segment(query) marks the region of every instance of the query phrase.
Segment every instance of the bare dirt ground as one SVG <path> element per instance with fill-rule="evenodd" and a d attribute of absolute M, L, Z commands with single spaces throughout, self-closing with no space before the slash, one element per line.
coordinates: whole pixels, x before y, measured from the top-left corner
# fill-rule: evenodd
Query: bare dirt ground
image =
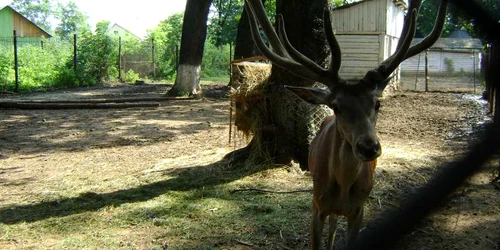
<path fill-rule="evenodd" d="M 148 172 L 171 170 L 178 171 L 220 160 L 225 154 L 236 148 L 228 143 L 229 104 L 224 85 L 213 85 L 205 88 L 206 97 L 201 100 L 190 100 L 163 102 L 160 108 L 152 109 L 141 108 L 98 110 L 0 110 L 0 210 L 25 204 L 33 204 L 42 201 L 53 194 L 53 190 L 70 189 L 83 193 L 125 189 L 116 179 L 129 180 L 128 185 Z M 399 207 L 409 196 L 430 179 L 442 164 L 463 155 L 475 140 L 474 134 L 488 118 L 485 113 L 485 104 L 476 96 L 468 94 L 444 93 L 399 92 L 383 100 L 378 126 L 383 149 L 376 175 L 376 184 L 366 208 L 364 225 L 374 225 L 383 211 Z M 441 208 L 426 219 L 409 235 L 405 236 L 394 249 L 500 249 L 500 192 L 490 183 L 497 163 L 493 161 L 479 173 L 472 177 L 443 203 Z M 136 96 L 161 96 L 170 86 L 147 84 L 140 86 L 116 86 L 16 96 L 3 96 L 3 99 L 67 99 Z M 301 237 L 294 240 L 305 244 L 289 243 L 295 249 L 308 248 L 307 224 L 300 229 Z M 0 248 L 17 248 L 24 240 L 2 240 L 5 236 L 0 235 Z M 273 246 L 256 244 L 252 247 L 229 247 L 233 249 L 287 249 L 277 245 Z M 113 173 L 113 180 L 106 174 L 111 173 L 114 165 L 128 165 L 119 173 Z M 341 245 L 345 229 L 345 223 L 339 227 L 338 237 Z M 36 247 L 49 248 L 54 245 L 44 241 Z M 0 222 L 12 224 L 9 218 L 2 218 Z M 239 139 L 238 146 L 244 145 L 245 140 Z"/>

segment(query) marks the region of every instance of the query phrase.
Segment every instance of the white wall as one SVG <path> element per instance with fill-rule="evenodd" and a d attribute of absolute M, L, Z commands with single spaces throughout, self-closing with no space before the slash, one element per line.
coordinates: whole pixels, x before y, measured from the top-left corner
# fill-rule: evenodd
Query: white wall
<path fill-rule="evenodd" d="M 459 71 L 470 72 L 479 71 L 480 67 L 480 54 L 476 52 L 468 51 L 461 52 L 447 51 L 429 51 L 429 72 L 434 73 L 444 73 L 448 72 L 448 67 L 446 63 L 446 58 L 452 61 L 454 66 L 455 72 L 461 72 Z M 425 52 L 420 54 L 420 66 L 418 67 L 419 63 L 419 55 L 410 58 L 403 62 L 401 66 L 402 73 L 412 72 L 416 72 L 418 68 L 419 72 L 424 72 L 425 68 Z"/>
<path fill-rule="evenodd" d="M 340 76 L 346 79 L 361 79 L 367 71 L 376 67 L 379 63 L 380 48 L 379 35 L 336 35 L 342 54 L 342 62 L 340 72 Z"/>

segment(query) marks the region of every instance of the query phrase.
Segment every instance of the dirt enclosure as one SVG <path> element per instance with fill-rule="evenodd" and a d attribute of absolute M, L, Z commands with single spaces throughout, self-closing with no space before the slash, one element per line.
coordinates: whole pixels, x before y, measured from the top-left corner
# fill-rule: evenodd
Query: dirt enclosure
<path fill-rule="evenodd" d="M 228 143 L 229 103 L 224 85 L 205 86 L 206 97 L 201 100 L 164 101 L 159 108 L 55 110 L 0 110 L 0 249 L 121 249 L 308 249 L 311 192 L 287 194 L 252 192 L 252 188 L 280 191 L 306 190 L 311 188 L 310 176 L 295 166 L 246 166 L 238 169 L 222 160 L 224 155 L 245 144 L 245 138 L 237 137 L 236 146 Z M 376 183 L 366 207 L 364 225 L 369 227 L 379 221 L 379 215 L 389 209 L 396 209 L 433 176 L 442 164 L 462 156 L 476 139 L 475 133 L 487 119 L 485 105 L 475 94 L 399 92 L 383 99 L 378 125 L 383 151 L 375 177 Z M 443 202 L 440 209 L 427 218 L 411 233 L 397 243 L 395 249 L 500 249 L 500 191 L 491 184 L 496 163 L 492 161 Z M 147 84 L 139 86 L 126 85 L 16 96 L 1 96 L 5 99 L 73 99 L 134 96 L 161 96 L 171 86 Z M 346 223 L 341 219 L 336 244 L 343 247 Z"/>

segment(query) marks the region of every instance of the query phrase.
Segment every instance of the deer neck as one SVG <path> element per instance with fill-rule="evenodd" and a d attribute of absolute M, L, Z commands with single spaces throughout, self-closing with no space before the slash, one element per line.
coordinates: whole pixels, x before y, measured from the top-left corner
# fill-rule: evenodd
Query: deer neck
<path fill-rule="evenodd" d="M 337 182 L 343 182 L 338 184 L 349 186 L 357 180 L 365 165 L 365 162 L 362 161 L 355 157 L 352 149 L 352 145 L 343 135 L 339 130 L 338 126 L 332 126 L 333 132 L 334 141 L 332 149 L 333 161 L 330 165 L 330 176 L 336 179 Z"/>

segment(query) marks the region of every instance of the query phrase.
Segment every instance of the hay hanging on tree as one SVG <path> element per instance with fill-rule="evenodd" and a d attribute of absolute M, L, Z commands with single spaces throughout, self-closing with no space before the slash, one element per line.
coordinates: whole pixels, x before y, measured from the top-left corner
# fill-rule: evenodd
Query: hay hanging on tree
<path fill-rule="evenodd" d="M 270 81 L 271 65 L 260 63 L 246 63 L 233 64 L 231 99 L 235 107 L 235 126 L 248 138 L 252 135 L 252 142 L 247 146 L 250 154 L 244 157 L 245 161 L 258 162 L 287 162 L 287 155 L 305 155 L 301 158 L 307 159 L 308 148 L 320 125 L 325 117 L 332 114 L 331 110 L 325 106 L 312 105 L 301 100 L 291 92 L 285 89 L 282 82 Z M 283 160 L 275 159 L 276 155 L 284 156 Z M 283 153 L 273 152 L 277 150 Z"/>
<path fill-rule="evenodd" d="M 248 138 L 255 130 L 251 128 L 260 125 L 259 111 L 255 113 L 256 109 L 262 110 L 257 106 L 265 105 L 265 97 L 264 88 L 271 74 L 271 64 L 252 62 L 241 62 L 232 64 L 231 89 L 231 101 L 235 103 L 235 124 L 239 131 L 243 132 Z"/>

